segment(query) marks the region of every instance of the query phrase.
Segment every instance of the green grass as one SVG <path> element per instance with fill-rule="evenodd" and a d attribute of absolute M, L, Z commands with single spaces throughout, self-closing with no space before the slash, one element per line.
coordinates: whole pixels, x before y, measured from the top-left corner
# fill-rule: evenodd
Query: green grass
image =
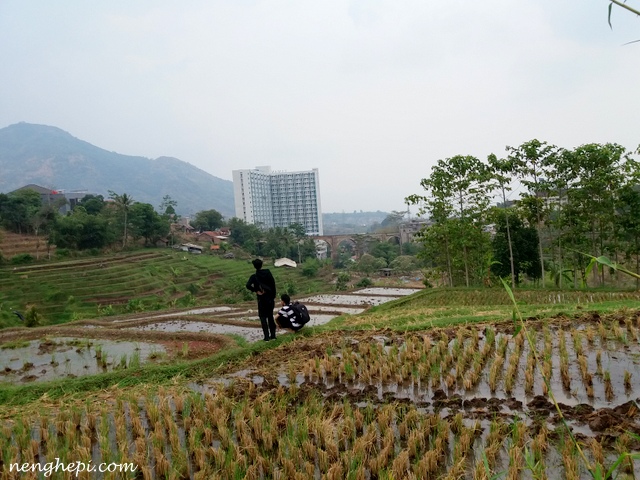
<path fill-rule="evenodd" d="M 57 324 L 80 318 L 96 318 L 108 312 L 112 314 L 127 313 L 131 311 L 126 305 L 136 305 L 146 310 L 185 306 L 231 304 L 253 300 L 253 296 L 245 287 L 246 279 L 255 271 L 248 260 L 224 259 L 211 255 L 193 255 L 166 249 L 153 249 L 140 252 L 103 256 L 71 261 L 53 262 L 14 269 L 10 267 L 0 268 L 0 327 L 16 326 L 21 324 L 12 312 L 16 310 L 24 313 L 32 304 L 44 318 L 44 324 Z M 330 290 L 328 283 L 319 278 L 308 279 L 298 270 L 270 268 L 281 288 L 288 283 L 295 284 L 300 294 Z"/>
<path fill-rule="evenodd" d="M 21 348 L 28 347 L 31 341 L 25 340 L 16 339 L 16 340 L 6 342 L 0 345 L 0 349 L 7 350 L 5 349 L 9 349 L 11 350 Z"/>
<path fill-rule="evenodd" d="M 413 295 L 372 308 L 355 317 L 344 315 L 333 321 L 322 329 L 343 329 L 347 330 L 360 329 L 387 328 L 398 331 L 413 331 L 431 328 L 483 322 L 509 321 L 512 319 L 513 305 L 506 291 L 501 288 L 479 289 L 467 289 L 441 288 L 443 289 L 424 290 Z M 520 312 L 524 318 L 548 318 L 560 315 L 572 316 L 590 311 L 609 312 L 636 308 L 640 299 L 640 292 L 624 290 L 586 290 L 582 291 L 564 290 L 523 289 L 514 291 Z"/>

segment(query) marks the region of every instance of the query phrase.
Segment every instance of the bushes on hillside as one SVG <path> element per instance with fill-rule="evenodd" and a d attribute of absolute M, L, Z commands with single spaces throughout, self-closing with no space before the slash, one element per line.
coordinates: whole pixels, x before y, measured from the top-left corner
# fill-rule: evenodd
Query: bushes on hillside
<path fill-rule="evenodd" d="M 38 326 L 42 324 L 42 317 L 36 310 L 35 306 L 30 306 L 27 311 L 25 317 L 25 327 L 34 327 Z"/>
<path fill-rule="evenodd" d="M 347 290 L 348 286 L 348 283 L 350 279 L 350 275 L 346 272 L 340 272 L 338 275 L 336 283 L 336 290 L 341 291 Z"/>
<path fill-rule="evenodd" d="M 302 274 L 309 278 L 316 276 L 320 268 L 320 263 L 315 259 L 308 259 L 303 262 L 302 267 Z"/>
<path fill-rule="evenodd" d="M 10 263 L 14 265 L 21 265 L 28 264 L 34 261 L 34 257 L 29 254 L 25 253 L 23 254 L 19 254 L 12 257 Z"/>
<path fill-rule="evenodd" d="M 373 285 L 373 281 L 369 278 L 368 277 L 364 277 L 355 285 L 360 288 L 364 288 L 369 287 Z"/>

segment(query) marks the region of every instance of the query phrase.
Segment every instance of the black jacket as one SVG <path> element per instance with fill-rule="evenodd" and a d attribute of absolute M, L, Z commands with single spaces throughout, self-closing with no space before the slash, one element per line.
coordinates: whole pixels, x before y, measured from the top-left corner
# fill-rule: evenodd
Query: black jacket
<path fill-rule="evenodd" d="M 268 269 L 260 269 L 250 277 L 246 285 L 246 288 L 251 291 L 256 293 L 260 291 L 265 293 L 261 295 L 257 295 L 259 301 L 262 297 L 264 300 L 268 299 L 272 300 L 276 298 L 276 286 L 274 277 Z"/>

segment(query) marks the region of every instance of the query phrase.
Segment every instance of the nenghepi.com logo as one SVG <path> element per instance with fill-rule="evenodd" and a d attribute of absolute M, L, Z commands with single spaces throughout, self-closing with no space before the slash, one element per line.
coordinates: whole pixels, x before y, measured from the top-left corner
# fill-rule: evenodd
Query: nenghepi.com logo
<path fill-rule="evenodd" d="M 76 477 L 82 472 L 98 472 L 102 473 L 107 472 L 135 472 L 138 467 L 132 463 L 125 463 L 121 464 L 115 463 L 102 463 L 98 465 L 92 465 L 91 461 L 87 462 L 82 462 L 78 461 L 69 463 L 60 462 L 59 458 L 55 458 L 55 462 L 39 463 L 22 463 L 24 464 L 14 463 L 10 463 L 10 472 L 15 472 L 22 473 L 33 472 L 44 473 L 45 478 L 51 476 L 53 472 L 65 472 L 74 473 Z"/>

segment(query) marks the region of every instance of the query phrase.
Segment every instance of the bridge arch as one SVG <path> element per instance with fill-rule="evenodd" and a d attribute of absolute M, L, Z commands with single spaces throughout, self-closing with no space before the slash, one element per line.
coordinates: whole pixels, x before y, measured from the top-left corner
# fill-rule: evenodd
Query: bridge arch
<path fill-rule="evenodd" d="M 334 262 L 338 260 L 338 253 L 340 245 L 344 242 L 348 242 L 357 247 L 358 243 L 357 238 L 376 239 L 389 242 L 395 240 L 396 243 L 400 243 L 400 233 L 383 233 L 381 234 L 351 234 L 331 235 L 313 236 L 313 240 L 321 240 L 327 243 L 330 249 L 331 254 L 331 258 Z M 356 250 L 356 256 L 359 257 L 361 253 Z"/>

